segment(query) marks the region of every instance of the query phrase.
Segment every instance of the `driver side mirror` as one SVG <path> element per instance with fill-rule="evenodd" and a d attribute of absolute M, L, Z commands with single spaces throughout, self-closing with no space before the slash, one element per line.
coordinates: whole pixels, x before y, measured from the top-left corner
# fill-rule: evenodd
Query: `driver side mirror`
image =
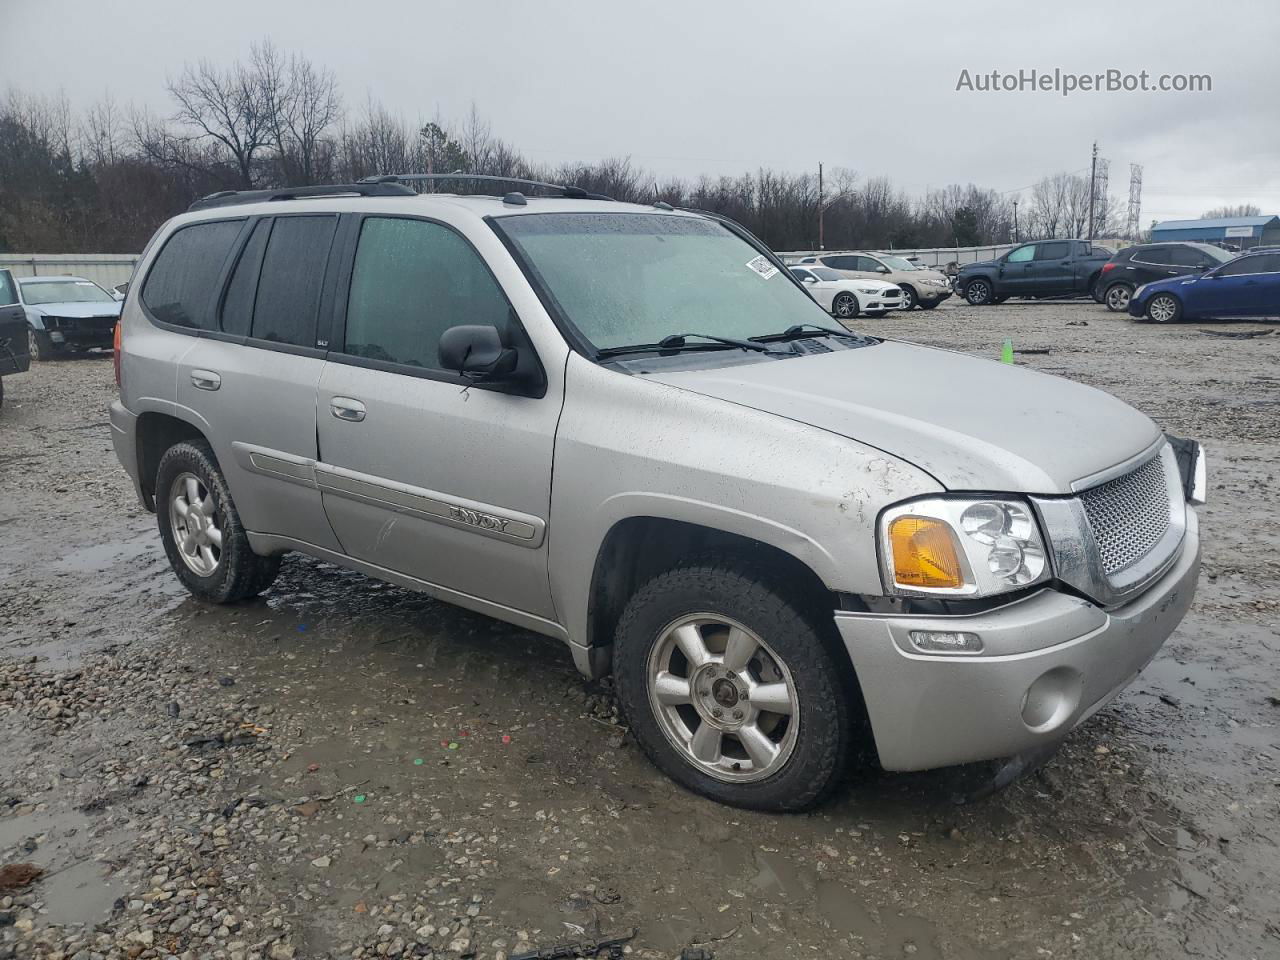
<path fill-rule="evenodd" d="M 815 284 L 818 282 L 816 277 L 811 276 L 807 276 L 802 279 L 802 283 L 809 284 Z"/>
<path fill-rule="evenodd" d="M 479 381 L 493 382 L 505 379 L 515 372 L 518 364 L 519 356 L 516 349 L 503 346 L 498 330 L 494 327 L 486 325 L 461 325 L 447 329 L 440 337 L 438 349 L 439 360 L 442 368 L 455 371 Z"/>
<path fill-rule="evenodd" d="M 876 272 L 881 273 L 890 273 L 891 271 L 889 268 L 883 265 L 879 265 L 876 270 Z"/>

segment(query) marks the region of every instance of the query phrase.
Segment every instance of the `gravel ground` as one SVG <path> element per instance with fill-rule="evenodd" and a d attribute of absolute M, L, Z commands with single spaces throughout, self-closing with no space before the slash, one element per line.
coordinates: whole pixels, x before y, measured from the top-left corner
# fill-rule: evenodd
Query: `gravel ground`
<path fill-rule="evenodd" d="M 109 359 L 66 359 L 7 380 L 0 440 L 0 958 L 505 957 L 522 949 L 637 928 L 632 957 L 673 957 L 695 943 L 721 957 L 993 958 L 1280 957 L 1280 666 L 1280 516 L 1276 513 L 1280 338 L 1215 336 L 1270 329 L 1257 323 L 1144 327 L 1089 303 L 1012 303 L 983 309 L 961 305 L 860 323 L 863 329 L 991 356 L 1009 336 L 1020 362 L 1108 389 L 1143 409 L 1170 431 L 1206 441 L 1213 501 L 1201 511 L 1207 552 L 1195 607 L 1159 657 L 1121 698 L 1075 733 L 1051 764 L 984 802 L 953 804 L 954 771 L 896 777 L 863 771 L 828 805 L 808 816 L 769 816 L 724 809 L 676 789 L 646 762 L 618 724 L 608 686 L 585 686 L 554 642 L 307 558 L 288 557 L 277 585 L 256 603 L 215 609 L 189 599 L 168 570 L 152 518 L 138 506 L 110 448 L 105 408 L 114 391 Z M 6 867 L 28 863 L 44 872 L 35 882 Z"/>

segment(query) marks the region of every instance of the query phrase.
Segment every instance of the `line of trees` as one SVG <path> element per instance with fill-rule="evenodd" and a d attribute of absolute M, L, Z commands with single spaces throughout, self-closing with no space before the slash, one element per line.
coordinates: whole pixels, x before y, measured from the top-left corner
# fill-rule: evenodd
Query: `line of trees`
<path fill-rule="evenodd" d="M 776 249 L 805 249 L 817 247 L 820 201 L 827 249 L 964 246 L 1006 243 L 1018 239 L 1085 235 L 1088 222 L 1088 179 L 1063 173 L 1043 178 L 1014 211 L 1013 194 L 957 183 L 912 199 L 885 177 L 862 178 L 850 168 L 838 168 L 825 180 L 820 198 L 817 176 L 766 169 L 738 176 L 657 179 L 625 157 L 560 164 L 534 163 L 496 134 L 475 108 L 455 122 L 439 117 L 409 122 L 372 99 L 357 109 L 346 108 L 334 72 L 265 42 L 252 47 L 248 59 L 223 66 L 206 61 L 186 65 L 166 86 L 173 110 L 162 117 L 106 98 L 78 112 L 62 97 L 44 97 L 11 88 L 0 105 L 0 249 L 47 252 L 138 252 L 160 222 L 185 209 L 195 198 L 220 190 L 352 181 L 375 174 L 412 172 L 484 174 L 573 184 L 620 199 L 708 209 L 735 218 Z M 1116 235 L 1123 220 L 1119 204 L 1108 196 L 1097 201 L 1099 235 Z"/>

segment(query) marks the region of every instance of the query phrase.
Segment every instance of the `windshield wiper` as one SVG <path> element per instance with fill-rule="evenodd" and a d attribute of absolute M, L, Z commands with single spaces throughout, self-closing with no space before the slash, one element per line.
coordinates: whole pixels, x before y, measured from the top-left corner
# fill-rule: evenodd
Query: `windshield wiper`
<path fill-rule="evenodd" d="M 630 353 L 666 351 L 671 350 L 693 350 L 718 349 L 717 344 L 722 344 L 746 350 L 776 355 L 791 355 L 790 351 L 779 351 L 754 340 L 748 340 L 698 333 L 683 333 L 666 336 L 655 344 L 639 344 L 607 348 L 597 351 L 597 358 L 603 358 Z M 691 344 L 686 342 L 688 338 L 698 338 L 712 342 L 705 344 Z"/>
<path fill-rule="evenodd" d="M 786 341 L 811 336 L 807 331 L 818 331 L 827 335 L 862 341 L 863 337 L 847 330 L 841 330 L 811 323 L 796 324 L 779 333 L 767 334 L 751 338 L 755 342 L 773 342 Z"/>

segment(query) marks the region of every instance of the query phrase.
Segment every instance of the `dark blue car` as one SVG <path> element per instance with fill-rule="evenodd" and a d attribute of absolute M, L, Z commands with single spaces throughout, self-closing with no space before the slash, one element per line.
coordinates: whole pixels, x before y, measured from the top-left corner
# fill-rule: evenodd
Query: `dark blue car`
<path fill-rule="evenodd" d="M 1137 288 L 1129 301 L 1128 312 L 1134 317 L 1161 323 L 1170 323 L 1185 319 L 1280 316 L 1280 250 L 1272 248 L 1265 251 L 1249 252 L 1203 274 L 1175 277 L 1146 284 Z"/>

